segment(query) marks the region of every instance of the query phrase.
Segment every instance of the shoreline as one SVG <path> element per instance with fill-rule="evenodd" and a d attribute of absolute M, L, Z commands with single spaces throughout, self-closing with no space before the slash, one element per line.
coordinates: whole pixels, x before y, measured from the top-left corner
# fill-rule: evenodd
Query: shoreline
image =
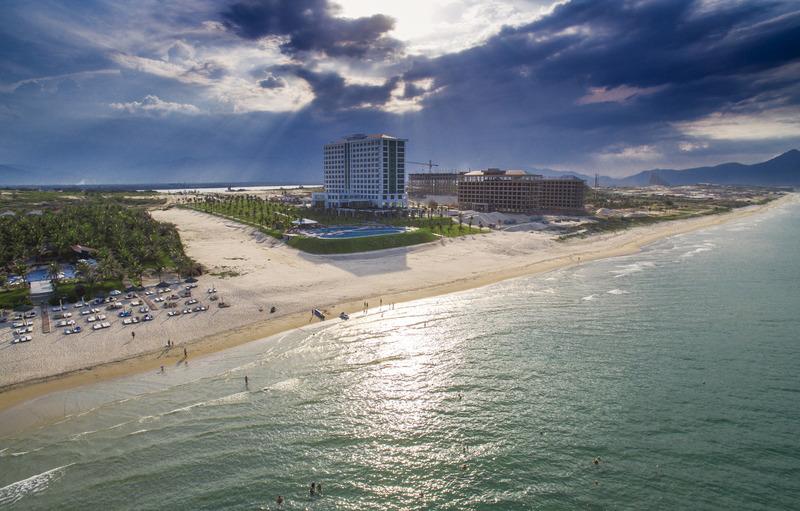
<path fill-rule="evenodd" d="M 796 196 L 788 194 L 777 200 L 720 214 L 662 223 L 614 233 L 611 239 L 632 238 L 612 247 L 596 247 L 596 238 L 578 239 L 562 242 L 568 253 L 522 265 L 476 274 L 468 274 L 446 282 L 430 285 L 420 282 L 412 288 L 358 299 L 316 305 L 320 309 L 351 314 L 362 310 L 364 301 L 375 303 L 382 299 L 385 304 L 405 302 L 482 287 L 506 280 L 542 274 L 554 270 L 572 267 L 590 261 L 630 255 L 657 241 L 750 216 L 790 202 Z M 90 384 L 157 369 L 162 365 L 182 359 L 184 346 L 189 350 L 189 358 L 198 358 L 310 324 L 308 310 L 286 313 L 274 318 L 248 323 L 226 331 L 201 337 L 167 351 L 164 347 L 125 358 L 101 363 L 70 371 L 11 384 L 0 388 L 0 412 L 15 406 L 53 392 L 67 390 Z"/>

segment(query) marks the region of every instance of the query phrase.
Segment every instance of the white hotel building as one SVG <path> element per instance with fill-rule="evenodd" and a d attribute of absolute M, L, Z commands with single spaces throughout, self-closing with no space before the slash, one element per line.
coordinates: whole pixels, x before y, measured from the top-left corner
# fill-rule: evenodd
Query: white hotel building
<path fill-rule="evenodd" d="M 324 150 L 324 195 L 325 207 L 332 208 L 346 207 L 369 208 L 378 208 L 407 207 L 406 179 L 405 170 L 405 148 L 407 140 L 383 134 L 368 135 L 356 134 L 325 145 Z M 324 197 L 317 197 L 315 202 L 320 202 Z"/>

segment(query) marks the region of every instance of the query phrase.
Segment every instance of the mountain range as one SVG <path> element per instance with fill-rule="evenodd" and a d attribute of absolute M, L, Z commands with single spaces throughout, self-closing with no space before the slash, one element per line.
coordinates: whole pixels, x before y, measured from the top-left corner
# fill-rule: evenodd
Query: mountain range
<path fill-rule="evenodd" d="M 767 161 L 748 165 L 739 163 L 725 163 L 713 166 L 691 168 L 682 170 L 666 169 L 658 169 L 646 170 L 626 177 L 618 178 L 599 176 L 599 185 L 604 186 L 634 186 L 638 187 L 652 185 L 674 186 L 707 183 L 726 185 L 785 186 L 800 186 L 800 151 L 793 149 Z M 548 176 L 574 176 L 584 180 L 590 185 L 594 183 L 594 177 L 585 173 L 566 171 L 556 171 L 549 169 L 534 169 L 534 172 Z"/>

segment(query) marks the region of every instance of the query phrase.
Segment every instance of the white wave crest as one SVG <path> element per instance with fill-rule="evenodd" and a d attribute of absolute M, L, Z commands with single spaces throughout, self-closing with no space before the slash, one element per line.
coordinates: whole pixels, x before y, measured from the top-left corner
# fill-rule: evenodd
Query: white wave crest
<path fill-rule="evenodd" d="M 643 271 L 646 269 L 655 267 L 655 263 L 647 261 L 642 261 L 624 265 L 617 266 L 618 270 L 611 270 L 610 273 L 615 274 L 615 278 L 626 276 L 631 274 Z"/>
<path fill-rule="evenodd" d="M 621 290 L 621 289 L 616 288 L 608 291 L 607 292 L 608 294 L 617 295 L 628 294 L 629 292 L 625 290 Z"/>
<path fill-rule="evenodd" d="M 23 480 L 8 485 L 0 489 L 0 505 L 13 504 L 28 495 L 38 493 L 45 490 L 49 487 L 50 483 L 59 479 L 64 475 L 65 469 L 74 464 L 70 464 L 54 468 L 45 472 L 35 475 Z"/>

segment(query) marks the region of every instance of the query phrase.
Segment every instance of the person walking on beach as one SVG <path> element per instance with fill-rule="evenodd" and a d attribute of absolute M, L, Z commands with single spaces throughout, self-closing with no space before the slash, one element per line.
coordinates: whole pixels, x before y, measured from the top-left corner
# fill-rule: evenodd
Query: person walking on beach
<path fill-rule="evenodd" d="M 188 353 L 186 348 L 184 346 L 184 358 L 187 359 L 188 357 Z"/>
<path fill-rule="evenodd" d="M 133 331 L 131 332 L 132 338 L 135 338 L 135 332 Z"/>

